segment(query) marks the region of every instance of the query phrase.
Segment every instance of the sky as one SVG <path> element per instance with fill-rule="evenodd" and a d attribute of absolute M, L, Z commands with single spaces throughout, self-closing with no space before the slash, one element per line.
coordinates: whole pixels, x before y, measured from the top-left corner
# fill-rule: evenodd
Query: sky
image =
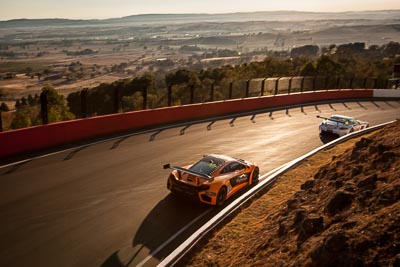
<path fill-rule="evenodd" d="M 331 1 L 323 0 L 275 0 L 271 1 L 265 0 L 66 0 L 0 0 L 0 21 L 24 18 L 34 19 L 41 18 L 93 19 L 117 18 L 131 15 L 144 14 L 162 14 L 171 13 L 175 14 L 188 13 L 211 13 L 209 14 L 221 13 L 263 11 L 275 11 L 279 10 L 325 12 L 361 11 L 372 10 L 389 10 L 400 9 L 400 0 L 335 0 Z"/>

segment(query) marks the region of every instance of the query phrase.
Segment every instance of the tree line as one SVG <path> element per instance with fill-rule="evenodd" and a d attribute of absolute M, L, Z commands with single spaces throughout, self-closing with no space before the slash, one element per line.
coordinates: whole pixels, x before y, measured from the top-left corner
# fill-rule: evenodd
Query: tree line
<path fill-rule="evenodd" d="M 262 62 L 255 62 L 239 65 L 227 65 L 216 68 L 203 69 L 199 71 L 187 69 L 181 69 L 165 74 L 156 72 L 148 73 L 142 76 L 109 83 L 104 83 L 91 89 L 85 90 L 85 98 L 82 97 L 83 92 L 76 92 L 69 94 L 66 98 L 62 96 L 50 85 L 45 86 L 42 90 L 48 90 L 49 116 L 49 122 L 60 121 L 82 117 L 82 100 L 86 101 L 85 106 L 85 111 L 89 116 L 100 115 L 137 110 L 145 108 L 155 108 L 169 105 L 179 105 L 198 102 L 227 99 L 227 88 L 231 87 L 232 98 L 243 97 L 241 82 L 258 78 L 277 77 L 312 76 L 322 76 L 334 79 L 338 77 L 345 79 L 356 77 L 362 78 L 371 77 L 382 80 L 391 78 L 394 64 L 400 64 L 400 44 L 396 42 L 391 42 L 380 46 L 374 45 L 367 48 L 365 43 L 355 43 L 339 45 L 333 45 L 320 49 L 315 46 L 305 46 L 297 49 L 293 49 L 291 55 L 286 58 L 268 56 Z M 35 95 L 17 100 L 15 116 L 11 124 L 12 129 L 41 124 L 39 96 Z M 172 103 L 168 103 L 168 94 L 171 94 Z M 214 91 L 210 97 L 210 87 Z M 1 109 L 6 109 L 3 104 Z"/>

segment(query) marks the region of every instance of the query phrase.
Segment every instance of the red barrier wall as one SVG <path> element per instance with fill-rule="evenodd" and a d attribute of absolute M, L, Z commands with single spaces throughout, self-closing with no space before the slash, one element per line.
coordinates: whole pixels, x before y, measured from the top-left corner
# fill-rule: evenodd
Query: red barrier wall
<path fill-rule="evenodd" d="M 299 93 L 287 95 L 268 96 L 221 101 L 189 105 L 130 112 L 75 120 L 55 123 L 10 131 L 0 132 L 0 157 L 4 157 L 20 153 L 42 149 L 87 138 L 120 132 L 128 130 L 138 129 L 154 125 L 184 121 L 230 114 L 261 109 L 273 108 L 284 106 L 320 101 L 336 99 L 367 98 L 373 98 L 373 90 L 341 90 L 339 91 L 326 91 Z"/>

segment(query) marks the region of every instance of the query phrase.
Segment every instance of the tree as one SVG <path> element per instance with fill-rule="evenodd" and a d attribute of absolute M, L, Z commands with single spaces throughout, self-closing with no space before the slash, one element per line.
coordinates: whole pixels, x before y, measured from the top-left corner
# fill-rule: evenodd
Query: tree
<path fill-rule="evenodd" d="M 178 99 L 174 102 L 178 105 L 185 103 L 190 103 L 190 97 L 189 93 L 190 87 L 197 87 L 201 84 L 197 73 L 185 69 L 181 69 L 173 73 L 168 74 L 165 79 L 168 86 L 174 85 L 174 89 L 172 93 L 174 99 Z"/>
<path fill-rule="evenodd" d="M 42 73 L 43 73 L 44 76 L 49 76 L 47 75 L 51 74 L 51 70 L 47 68 L 45 69 L 44 69 Z"/>
<path fill-rule="evenodd" d="M 291 51 L 291 57 L 294 58 L 292 57 L 304 56 L 313 57 L 317 56 L 318 50 L 319 52 L 319 47 L 315 45 L 305 45 L 305 46 L 293 48 Z"/>
<path fill-rule="evenodd" d="M 303 76 L 316 76 L 317 74 L 317 70 L 313 63 L 312 62 L 308 62 L 308 63 L 304 65 L 300 72 L 300 75 Z"/>
<path fill-rule="evenodd" d="M 32 71 L 33 71 L 32 67 L 26 67 L 25 70 L 27 76 L 30 76 Z"/>
<path fill-rule="evenodd" d="M 143 98 L 140 92 L 136 92 L 131 96 L 126 96 L 122 97 L 122 104 L 124 108 L 124 109 L 132 111 L 133 110 L 139 110 L 142 108 Z"/>
<path fill-rule="evenodd" d="M 14 129 L 27 127 L 41 124 L 41 118 L 39 101 L 39 97 L 36 93 L 35 97 L 28 96 L 28 101 L 24 96 L 21 100 L 17 100 L 16 105 L 17 111 L 15 112 L 15 116 L 11 123 L 11 128 Z M 64 96 L 60 95 L 52 86 L 48 85 L 42 88 L 42 92 L 47 90 L 48 114 L 49 122 L 53 122 L 65 120 L 74 119 L 74 115 L 70 112 L 66 104 Z"/>
<path fill-rule="evenodd" d="M 191 71 L 185 69 L 181 69 L 173 73 L 167 74 L 165 80 L 166 78 L 166 83 L 169 85 L 173 85 L 195 83 L 199 84 L 200 82 L 197 74 Z"/>
<path fill-rule="evenodd" d="M 0 111 L 8 112 L 9 110 L 9 108 L 6 103 L 2 102 L 4 103 L 1 103 L 0 107 Z"/>
<path fill-rule="evenodd" d="M 336 51 L 341 52 L 343 51 L 355 53 L 360 53 L 364 52 L 365 48 L 365 43 L 361 42 L 357 42 L 355 43 L 343 44 L 338 46 L 337 48 L 338 50 Z"/>
<path fill-rule="evenodd" d="M 34 105 L 34 100 L 31 94 L 29 94 L 27 100 L 28 104 L 30 105 Z"/>
<path fill-rule="evenodd" d="M 17 112 L 14 119 L 12 120 L 11 125 L 10 124 L 11 129 L 17 129 L 21 128 L 28 127 L 32 126 L 32 124 L 31 120 L 27 114 L 21 112 Z"/>
<path fill-rule="evenodd" d="M 400 43 L 394 42 L 389 42 L 389 43 L 383 46 L 383 53 L 387 56 L 393 57 L 399 54 L 400 54 Z"/>
<path fill-rule="evenodd" d="M 21 106 L 27 106 L 28 104 L 27 100 L 24 96 L 21 100 Z"/>
<path fill-rule="evenodd" d="M 329 56 L 323 55 L 317 60 L 316 71 L 317 69 L 317 74 L 323 76 L 338 76 L 342 74 L 343 74 L 343 69 L 342 65 L 332 60 Z"/>
<path fill-rule="evenodd" d="M 18 99 L 16 102 L 15 106 L 17 109 L 21 107 L 21 101 Z"/>
<path fill-rule="evenodd" d="M 74 119 L 75 117 L 69 110 L 64 96 L 59 94 L 54 87 L 50 86 L 51 85 L 46 85 L 46 86 L 42 88 L 42 92 L 47 91 L 48 113 L 49 122 L 53 122 Z"/>

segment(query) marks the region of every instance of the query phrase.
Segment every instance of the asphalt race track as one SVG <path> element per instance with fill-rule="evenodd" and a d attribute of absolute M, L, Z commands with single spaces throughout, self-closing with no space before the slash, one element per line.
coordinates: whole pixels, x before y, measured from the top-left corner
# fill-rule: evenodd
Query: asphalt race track
<path fill-rule="evenodd" d="M 53 155 L 0 168 L 0 266 L 60 266 L 120 266 L 120 262 L 127 266 L 154 266 L 197 227 L 214 213 L 216 209 L 171 197 L 166 187 L 166 181 L 169 171 L 162 168 L 163 164 L 185 165 L 192 162 L 209 153 L 224 154 L 242 158 L 258 163 L 261 175 L 322 145 L 325 140 L 319 138 L 318 125 L 321 121 L 315 115 L 328 116 L 335 113 L 352 116 L 369 122 L 371 126 L 400 118 L 400 101 L 371 101 L 366 102 L 348 102 L 305 107 L 190 125 L 127 137 L 123 137 L 58 153 Z M 186 230 L 174 239 L 170 238 L 182 229 Z M 201 220 L 191 223 L 202 214 Z"/>

